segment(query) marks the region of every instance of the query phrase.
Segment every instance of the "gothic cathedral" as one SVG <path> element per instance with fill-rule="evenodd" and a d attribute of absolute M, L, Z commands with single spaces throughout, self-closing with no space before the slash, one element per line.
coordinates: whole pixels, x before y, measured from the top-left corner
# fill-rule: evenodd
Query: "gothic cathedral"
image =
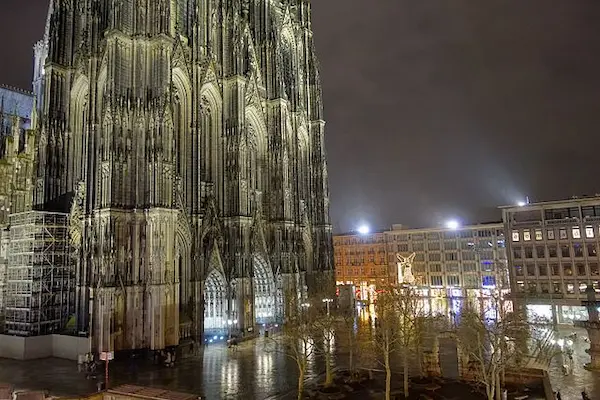
<path fill-rule="evenodd" d="M 77 331 L 90 334 L 95 351 L 142 349 L 160 350 L 226 330 L 247 334 L 260 325 L 284 321 L 288 308 L 320 282 L 334 282 L 321 86 L 313 41 L 310 0 L 51 0 L 44 39 L 35 48 L 34 88 L 38 119 L 36 171 L 33 183 L 33 210 L 69 213 L 68 233 L 73 256 L 73 313 Z"/>

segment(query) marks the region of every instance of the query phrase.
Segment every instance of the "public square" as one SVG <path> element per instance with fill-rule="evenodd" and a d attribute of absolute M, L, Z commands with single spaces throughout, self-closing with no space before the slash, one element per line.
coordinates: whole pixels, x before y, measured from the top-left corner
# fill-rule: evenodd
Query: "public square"
<path fill-rule="evenodd" d="M 296 397 L 297 369 L 294 361 L 281 352 L 273 351 L 274 341 L 261 337 L 254 340 L 242 343 L 234 350 L 228 349 L 224 343 L 212 344 L 203 349 L 203 355 L 180 360 L 171 368 L 159 366 L 140 360 L 134 362 L 119 360 L 110 364 L 110 386 L 114 387 L 123 384 L 134 384 L 168 389 L 200 395 L 204 399 L 292 399 Z M 97 390 L 95 379 L 88 379 L 78 370 L 75 362 L 57 359 L 48 359 L 32 361 L 17 361 L 0 359 L 0 383 L 11 383 L 18 389 L 48 390 L 51 395 L 66 396 L 91 394 Z M 553 389 L 560 391 L 563 399 L 578 399 L 582 389 L 586 389 L 593 399 L 600 398 L 600 373 L 587 371 L 582 367 L 590 358 L 584 351 L 588 347 L 585 330 L 562 327 L 559 334 L 567 336 L 576 331 L 579 337 L 574 344 L 574 373 L 564 377 L 559 358 L 554 359 L 549 371 Z M 307 380 L 322 379 L 323 365 L 318 359 L 311 359 Z M 336 346 L 334 364 L 342 369 L 347 365 L 347 353 L 342 346 Z M 450 371 L 456 367 L 442 365 L 442 370 Z M 449 363 L 441 350 L 440 361 Z M 103 379 L 102 370 L 98 379 Z M 396 371 L 401 372 L 398 365 Z"/>
<path fill-rule="evenodd" d="M 54 397 L 77 398 L 129 384 L 195 394 L 203 399 L 284 400 L 329 394 L 349 400 L 401 396 L 410 400 L 497 400 L 550 400 L 550 385 L 566 400 L 600 396 L 600 180 L 597 176 L 600 76 L 600 2 L 564 1 L 442 0 L 2 0 L 0 6 L 0 191 L 0 382 L 25 390 L 43 390 Z"/>

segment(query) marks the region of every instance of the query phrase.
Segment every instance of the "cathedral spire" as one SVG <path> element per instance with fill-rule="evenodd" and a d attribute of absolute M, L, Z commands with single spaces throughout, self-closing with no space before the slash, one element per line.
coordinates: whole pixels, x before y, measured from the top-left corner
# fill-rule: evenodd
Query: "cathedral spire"
<path fill-rule="evenodd" d="M 46 21 L 43 40 L 43 41 L 47 47 L 48 43 L 48 42 L 50 38 L 51 23 L 52 17 L 54 10 L 54 4 L 55 0 L 50 0 L 49 3 Z"/>

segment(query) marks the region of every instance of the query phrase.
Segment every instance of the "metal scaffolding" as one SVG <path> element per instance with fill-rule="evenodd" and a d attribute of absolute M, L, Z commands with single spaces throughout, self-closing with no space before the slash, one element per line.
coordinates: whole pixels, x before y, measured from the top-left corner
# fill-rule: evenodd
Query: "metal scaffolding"
<path fill-rule="evenodd" d="M 72 266 L 68 233 L 68 214 L 33 211 L 10 215 L 10 239 L 8 247 L 8 262 L 6 266 L 5 297 L 5 332 L 12 335 L 31 336 L 59 333 L 64 330 L 74 310 L 74 270 Z"/>
<path fill-rule="evenodd" d="M 3 227 L 0 230 L 0 333 L 4 333 L 5 304 L 4 300 L 5 286 L 6 275 L 7 255 L 9 239 L 9 231 Z"/>

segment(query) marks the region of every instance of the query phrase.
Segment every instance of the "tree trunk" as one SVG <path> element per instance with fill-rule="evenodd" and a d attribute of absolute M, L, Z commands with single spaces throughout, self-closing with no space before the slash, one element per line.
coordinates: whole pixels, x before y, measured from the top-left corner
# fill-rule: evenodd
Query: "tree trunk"
<path fill-rule="evenodd" d="M 421 378 L 425 376 L 424 370 L 423 352 L 420 346 L 416 347 L 417 351 L 416 352 L 417 360 L 417 364 L 419 372 L 419 375 Z"/>
<path fill-rule="evenodd" d="M 303 398 L 304 378 L 305 373 L 304 368 L 300 368 L 299 372 L 298 385 L 298 394 L 297 398 L 298 400 L 302 400 Z"/>
<path fill-rule="evenodd" d="M 352 346 L 349 351 L 349 370 L 352 376 L 354 374 L 355 370 L 354 371 L 353 358 L 353 351 Z"/>
<path fill-rule="evenodd" d="M 384 354 L 385 359 L 386 379 L 386 386 L 385 399 L 387 400 L 391 400 L 391 369 L 389 357 L 389 353 Z"/>
<path fill-rule="evenodd" d="M 498 374 L 498 375 L 496 378 L 496 385 L 495 394 L 496 400 L 502 400 L 502 383 L 500 378 L 500 374 Z"/>
<path fill-rule="evenodd" d="M 325 382 L 325 386 L 330 386 L 333 382 L 333 373 L 332 369 L 331 356 L 329 344 L 329 340 L 327 344 L 328 348 L 326 350 L 325 355 L 326 377 Z"/>
<path fill-rule="evenodd" d="M 407 398 L 409 397 L 409 370 L 408 355 L 406 351 L 404 352 L 403 361 L 403 381 L 404 397 Z"/>
<path fill-rule="evenodd" d="M 488 383 L 487 385 L 486 383 L 486 394 L 487 400 L 495 400 L 494 397 L 494 389 L 493 391 L 494 386 Z"/>
<path fill-rule="evenodd" d="M 495 397 L 496 382 L 497 374 L 493 374 L 490 378 L 491 378 L 491 382 L 486 383 L 486 392 L 488 400 L 496 400 Z"/>

